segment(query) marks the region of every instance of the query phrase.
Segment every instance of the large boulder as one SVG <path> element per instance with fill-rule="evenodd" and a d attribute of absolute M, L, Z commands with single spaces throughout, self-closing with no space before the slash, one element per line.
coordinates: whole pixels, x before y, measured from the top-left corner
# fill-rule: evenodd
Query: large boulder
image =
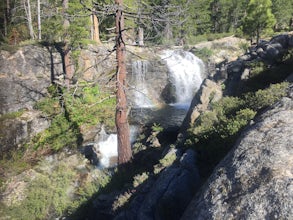
<path fill-rule="evenodd" d="M 183 216 L 183 220 L 196 219 L 200 220 L 211 219 L 281 219 L 292 219 L 293 213 L 293 184 L 292 180 L 293 176 L 293 149 L 292 145 L 293 141 L 293 93 L 292 88 L 289 97 L 284 98 L 257 118 L 255 123 L 244 131 L 233 149 L 216 168 L 212 175 L 202 189 L 192 201 Z"/>
<path fill-rule="evenodd" d="M 160 175 L 156 181 L 151 181 L 142 189 L 140 194 L 133 199 L 128 209 L 122 212 L 115 218 L 116 220 L 131 219 L 151 220 L 152 219 L 167 219 L 171 220 L 179 219 L 189 203 L 199 184 L 199 175 L 198 170 L 195 164 L 196 162 L 194 151 L 189 150 L 181 156 L 179 163 L 175 163 L 171 166 L 165 169 Z M 165 158 L 172 156 L 172 154 L 176 153 L 176 149 L 166 154 Z"/>
<path fill-rule="evenodd" d="M 211 103 L 219 101 L 222 97 L 222 90 L 220 85 L 209 79 L 205 79 L 201 86 L 199 90 L 196 94 L 185 117 L 180 129 L 180 132 L 185 136 L 186 131 L 189 127 L 190 125 L 194 124 L 196 120 L 200 115 L 202 113 L 207 110 L 210 104 Z"/>
<path fill-rule="evenodd" d="M 8 151 L 20 146 L 23 142 L 37 134 L 50 126 L 50 122 L 46 118 L 42 117 L 41 113 L 37 111 L 25 111 L 20 117 L 5 119 L 0 118 L 0 124 L 1 122 L 0 131 L 0 154 Z"/>

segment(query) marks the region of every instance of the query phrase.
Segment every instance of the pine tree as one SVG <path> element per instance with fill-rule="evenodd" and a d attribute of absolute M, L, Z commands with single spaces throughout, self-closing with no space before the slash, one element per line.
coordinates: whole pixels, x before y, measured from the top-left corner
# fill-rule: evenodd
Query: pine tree
<path fill-rule="evenodd" d="M 293 14 L 293 0 L 272 0 L 273 7 L 272 8 L 272 12 L 274 15 L 276 19 L 275 30 L 278 31 L 285 30 L 289 30 L 290 28 L 290 23 L 292 22 Z"/>
<path fill-rule="evenodd" d="M 272 31 L 272 29 L 276 22 L 276 20 L 273 14 L 272 13 L 272 4 L 271 0 L 250 0 L 247 10 L 247 16 L 244 18 L 243 23 L 243 30 L 244 34 L 246 34 L 251 38 L 251 42 L 254 37 L 256 37 L 256 41 L 258 45 L 259 41 L 259 40 L 262 33 L 266 31 Z"/>

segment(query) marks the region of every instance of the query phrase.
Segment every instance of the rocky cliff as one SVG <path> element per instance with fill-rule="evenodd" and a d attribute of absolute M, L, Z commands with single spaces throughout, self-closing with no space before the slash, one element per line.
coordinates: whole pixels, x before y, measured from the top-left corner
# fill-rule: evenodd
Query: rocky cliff
<path fill-rule="evenodd" d="M 242 134 L 238 140 L 234 148 L 216 168 L 206 184 L 203 188 L 193 200 L 183 215 L 182 219 L 263 219 L 291 219 L 293 215 L 293 186 L 292 182 L 293 174 L 293 159 L 292 161 L 293 149 L 293 89 L 291 84 L 289 95 L 268 109 L 255 120 L 254 124 L 248 127 Z"/>

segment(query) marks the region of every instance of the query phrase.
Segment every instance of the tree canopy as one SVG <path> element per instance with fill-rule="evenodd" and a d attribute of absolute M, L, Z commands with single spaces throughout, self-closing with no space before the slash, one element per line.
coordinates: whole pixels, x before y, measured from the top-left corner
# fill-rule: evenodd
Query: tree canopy
<path fill-rule="evenodd" d="M 261 34 L 266 31 L 267 32 L 272 31 L 276 21 L 275 17 L 272 12 L 272 4 L 271 0 L 250 0 L 248 6 L 247 10 L 247 14 L 243 21 L 243 32 L 251 37 L 251 39 L 256 36 L 256 41 L 258 44 L 260 37 Z"/>
<path fill-rule="evenodd" d="M 129 41 L 135 42 L 137 31 L 143 29 L 144 39 L 149 44 L 192 42 L 198 35 L 207 35 L 211 33 L 223 33 L 227 32 L 239 34 L 241 29 L 246 36 L 259 38 L 261 34 L 271 29 L 275 31 L 287 31 L 292 30 L 293 4 L 293 0 L 215 0 L 157 0 L 153 1 L 149 0 L 125 0 L 124 3 L 125 24 Z M 93 40 L 93 31 L 94 27 L 92 15 L 95 14 L 98 19 L 95 25 L 99 25 L 99 33 L 102 41 L 107 41 L 114 38 L 115 12 L 113 1 L 107 0 L 91 1 L 93 0 L 68 0 L 68 7 L 66 10 L 62 9 L 62 1 L 52 0 L 4 0 L 0 2 L 0 37 L 1 41 L 11 44 L 16 44 L 25 40 L 37 38 L 37 33 L 40 32 L 38 25 L 38 13 L 41 23 L 41 36 L 38 37 L 45 41 L 63 42 L 65 35 L 72 45 L 77 46 L 89 40 Z M 63 24 L 64 19 L 68 19 L 70 25 L 67 30 Z M 39 2 L 40 6 L 40 11 L 37 10 Z"/>

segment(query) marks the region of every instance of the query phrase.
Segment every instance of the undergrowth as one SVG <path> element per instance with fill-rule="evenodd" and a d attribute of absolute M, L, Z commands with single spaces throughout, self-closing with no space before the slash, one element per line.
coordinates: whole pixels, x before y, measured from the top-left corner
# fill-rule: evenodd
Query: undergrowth
<path fill-rule="evenodd" d="M 242 130 L 255 116 L 259 111 L 273 104 L 282 97 L 286 95 L 286 90 L 288 86 L 288 83 L 284 82 L 279 84 L 273 84 L 266 89 L 256 91 L 244 94 L 240 97 L 225 97 L 216 103 L 213 103 L 210 110 L 203 113 L 191 127 L 188 131 L 188 137 L 185 143 L 185 146 L 195 148 L 199 153 L 199 164 L 202 177 L 207 177 L 210 173 L 215 165 L 222 159 L 231 148 Z"/>
<path fill-rule="evenodd" d="M 35 108 L 42 111 L 46 116 L 52 118 L 51 126 L 43 132 L 40 133 L 34 137 L 31 144 L 34 149 L 44 148 L 45 147 L 57 151 L 65 147 L 77 147 L 81 142 L 81 128 L 86 129 L 99 124 L 104 124 L 109 129 L 113 129 L 115 125 L 114 120 L 115 100 L 110 93 L 102 93 L 98 85 L 89 85 L 85 83 L 69 91 L 52 86 L 48 89 L 52 96 L 43 99 L 35 105 Z"/>

